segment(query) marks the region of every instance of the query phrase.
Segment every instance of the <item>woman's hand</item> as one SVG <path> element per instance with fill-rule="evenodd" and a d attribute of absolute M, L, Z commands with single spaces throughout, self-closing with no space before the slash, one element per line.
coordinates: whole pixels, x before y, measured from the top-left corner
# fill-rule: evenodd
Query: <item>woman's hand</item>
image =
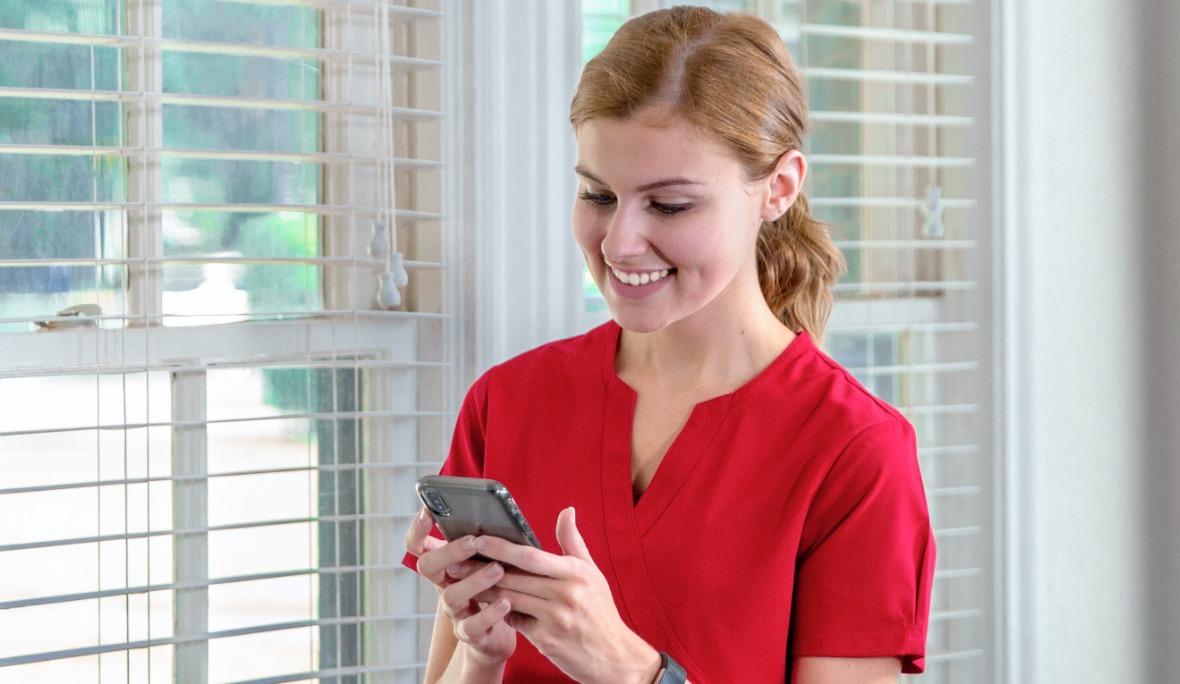
<path fill-rule="evenodd" d="M 500 563 L 488 563 L 472 560 L 477 551 L 474 538 L 469 536 L 450 542 L 445 542 L 429 535 L 433 523 L 424 507 L 415 518 L 405 537 L 405 549 L 418 557 L 417 572 L 434 585 L 440 594 L 440 609 L 452 623 L 455 638 L 468 647 L 464 664 L 486 667 L 499 667 L 515 651 L 517 632 L 503 620 L 512 610 L 508 599 L 491 596 L 485 593 L 504 577 L 504 569 Z"/>
<path fill-rule="evenodd" d="M 511 603 L 512 612 L 506 622 L 523 634 L 560 669 L 575 680 L 586 683 L 607 682 L 611 684 L 651 684 L 658 670 L 660 659 L 657 652 L 626 626 L 619 615 L 606 580 L 593 561 L 576 526 L 574 509 L 568 508 L 558 516 L 557 538 L 565 555 L 560 556 L 493 537 L 477 537 L 475 545 L 483 555 L 503 563 L 508 569 L 493 592 Z"/>

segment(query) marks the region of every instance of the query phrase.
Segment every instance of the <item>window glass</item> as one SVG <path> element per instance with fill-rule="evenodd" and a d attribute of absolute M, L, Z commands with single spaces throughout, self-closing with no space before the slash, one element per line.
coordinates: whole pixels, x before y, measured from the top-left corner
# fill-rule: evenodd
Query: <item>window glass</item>
<path fill-rule="evenodd" d="M 111 152 L 78 148 L 114 148 L 120 144 L 124 107 L 115 98 L 84 101 L 54 97 L 36 97 L 35 88 L 62 91 L 115 91 L 120 87 L 121 51 L 111 46 L 0 40 L 0 87 L 13 89 L 0 97 L 0 147 L 0 202 L 10 205 L 0 210 L 0 252 L 7 262 L 0 266 L 0 332 L 31 329 L 30 324 L 3 321 L 50 314 L 81 301 L 102 303 L 105 310 L 119 309 L 119 293 L 124 283 L 120 270 L 93 263 L 97 259 L 116 259 L 122 256 L 125 223 L 119 210 L 84 207 L 88 204 L 122 202 L 126 198 L 124 157 Z M 36 3 L 4 2 L 0 8 L 0 27 L 60 33 L 109 35 L 118 33 L 120 4 L 114 0 L 94 0 L 86 3 L 48 0 Z M 74 149 L 57 154 L 48 152 L 55 145 Z M 21 206 L 33 202 L 48 203 L 47 207 Z M 47 260 L 74 260 L 50 265 Z"/>
<path fill-rule="evenodd" d="M 179 259 L 167 262 L 164 271 L 164 310 L 167 324 L 186 325 L 233 321 L 236 314 L 318 310 L 321 305 L 320 268 L 313 260 L 321 255 L 321 215 L 308 208 L 321 203 L 321 164 L 304 156 L 321 150 L 322 116 L 318 111 L 268 107 L 265 101 L 310 102 L 321 98 L 321 70 L 318 61 L 291 57 L 223 54 L 177 49 L 163 53 L 163 91 L 183 95 L 252 99 L 259 105 L 165 104 L 163 112 L 163 144 L 170 151 L 162 161 L 164 202 L 197 207 L 164 210 L 164 256 Z M 200 0 L 184 0 L 164 4 L 163 31 L 166 38 L 238 45 L 266 45 L 308 49 L 319 47 L 319 14 L 314 8 Z M 223 157 L 211 159 L 190 153 L 194 150 L 216 151 Z M 213 310 L 229 316 L 206 317 Z M 276 152 L 281 159 L 265 159 Z"/>

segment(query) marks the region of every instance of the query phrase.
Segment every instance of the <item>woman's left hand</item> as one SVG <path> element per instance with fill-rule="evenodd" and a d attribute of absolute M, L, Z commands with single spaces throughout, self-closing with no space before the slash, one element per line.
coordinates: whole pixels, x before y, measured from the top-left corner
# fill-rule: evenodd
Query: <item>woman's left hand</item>
<path fill-rule="evenodd" d="M 574 508 L 567 508 L 558 515 L 557 538 L 565 555 L 560 556 L 493 537 L 482 537 L 477 540 L 483 556 L 503 562 L 506 572 L 494 591 L 510 600 L 513 611 L 505 620 L 529 639 L 539 651 L 570 677 L 582 683 L 608 682 L 612 684 L 650 684 L 659 670 L 660 660 L 657 651 L 627 627 L 618 613 L 607 581 L 595 564 L 576 526 Z"/>

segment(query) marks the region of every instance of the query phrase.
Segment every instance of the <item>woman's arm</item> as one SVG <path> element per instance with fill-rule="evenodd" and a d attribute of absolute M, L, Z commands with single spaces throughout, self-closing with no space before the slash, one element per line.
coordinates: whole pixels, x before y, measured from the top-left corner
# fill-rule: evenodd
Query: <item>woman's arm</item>
<path fill-rule="evenodd" d="M 901 670 L 901 660 L 892 657 L 864 658 L 801 657 L 794 659 L 791 684 L 898 684 Z"/>
<path fill-rule="evenodd" d="M 427 511 L 423 508 L 411 524 L 405 538 L 407 552 L 416 556 L 418 574 L 435 586 L 440 597 L 427 668 L 426 681 L 467 682 L 474 684 L 501 681 L 505 662 L 516 648 L 516 632 L 503 621 L 510 611 L 509 601 L 492 597 L 480 600 L 504 575 L 503 565 L 472 560 L 476 550 L 472 536 L 447 543 L 428 535 L 432 524 Z"/>
<path fill-rule="evenodd" d="M 440 684 L 451 683 L 480 684 L 484 683 L 499 684 L 503 681 L 504 661 L 481 662 L 467 650 L 462 648 L 455 634 L 454 625 L 446 614 L 440 598 L 433 631 L 424 682 L 428 684 Z"/>

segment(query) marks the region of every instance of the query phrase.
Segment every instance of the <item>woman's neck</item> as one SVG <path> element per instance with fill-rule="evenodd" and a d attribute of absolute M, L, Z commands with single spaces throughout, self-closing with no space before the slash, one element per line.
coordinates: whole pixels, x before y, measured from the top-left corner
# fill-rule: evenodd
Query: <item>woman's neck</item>
<path fill-rule="evenodd" d="M 779 321 L 763 301 L 743 310 L 731 308 L 720 311 L 702 311 L 655 332 L 645 334 L 622 330 L 615 365 L 619 377 L 638 390 L 645 387 L 679 388 L 694 395 L 693 400 L 700 401 L 731 392 L 743 385 L 771 364 L 797 336 Z"/>

